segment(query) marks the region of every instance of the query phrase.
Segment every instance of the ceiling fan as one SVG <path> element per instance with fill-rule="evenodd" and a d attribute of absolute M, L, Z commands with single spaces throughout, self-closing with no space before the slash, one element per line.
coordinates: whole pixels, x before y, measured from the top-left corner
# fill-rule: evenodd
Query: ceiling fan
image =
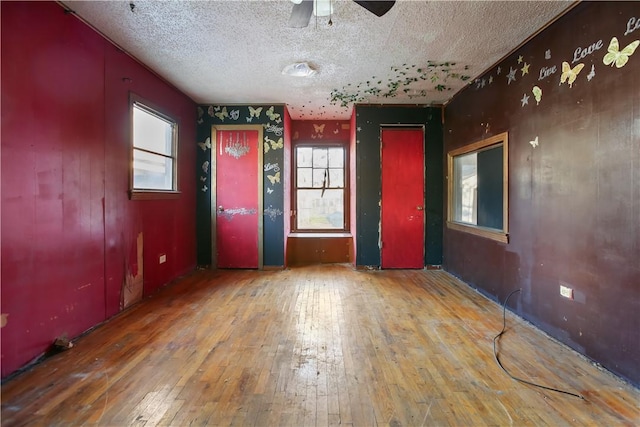
<path fill-rule="evenodd" d="M 332 7 L 331 0 L 290 0 L 294 3 L 289 21 L 289 27 L 296 28 L 303 28 L 308 26 L 312 14 L 319 16 L 329 16 L 332 12 Z M 381 1 L 375 0 L 371 1 L 353 0 L 353 1 L 377 16 L 380 17 L 387 13 L 394 5 L 396 1 Z"/>

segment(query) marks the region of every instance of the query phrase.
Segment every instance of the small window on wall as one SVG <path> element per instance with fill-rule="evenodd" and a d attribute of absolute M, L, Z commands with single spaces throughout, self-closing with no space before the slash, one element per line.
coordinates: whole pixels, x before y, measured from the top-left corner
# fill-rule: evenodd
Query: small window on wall
<path fill-rule="evenodd" d="M 345 171 L 346 159 L 346 150 L 344 146 L 317 146 L 299 145 L 295 147 L 294 158 L 295 166 L 294 177 L 294 204 L 295 208 L 293 226 L 293 231 L 301 232 L 346 231 L 348 214 L 348 201 L 347 180 Z"/>
<path fill-rule="evenodd" d="M 137 98 L 132 96 L 132 150 L 131 199 L 174 197 L 178 195 L 177 180 L 177 122 L 167 115 L 152 107 L 147 103 Z"/>
<path fill-rule="evenodd" d="M 502 242 L 508 242 L 508 137 L 506 132 L 452 151 L 448 153 L 448 227 Z"/>

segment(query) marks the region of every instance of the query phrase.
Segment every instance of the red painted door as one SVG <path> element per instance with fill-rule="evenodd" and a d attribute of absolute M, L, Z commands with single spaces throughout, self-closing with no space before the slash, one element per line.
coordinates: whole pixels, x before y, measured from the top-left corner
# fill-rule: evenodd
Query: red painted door
<path fill-rule="evenodd" d="M 381 268 L 424 268 L 424 263 L 425 222 L 424 211 L 424 138 L 422 129 L 383 129 L 381 157 L 382 169 L 381 224 Z"/>
<path fill-rule="evenodd" d="M 258 132 L 250 130 L 217 130 L 216 137 L 216 236 L 217 268 L 259 268 L 259 243 L 258 232 L 259 228 L 258 195 L 259 189 L 258 172 L 259 168 L 258 141 Z"/>

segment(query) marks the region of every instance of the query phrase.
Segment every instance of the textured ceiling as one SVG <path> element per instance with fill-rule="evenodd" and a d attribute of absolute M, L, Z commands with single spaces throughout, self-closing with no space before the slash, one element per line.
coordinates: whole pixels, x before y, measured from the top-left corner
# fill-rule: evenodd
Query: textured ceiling
<path fill-rule="evenodd" d="M 293 119 L 348 119 L 353 103 L 443 104 L 464 86 L 568 8 L 573 2 L 561 1 L 423 1 L 401 0 L 383 17 L 377 17 L 351 0 L 335 0 L 331 27 L 327 18 L 312 18 L 308 28 L 288 28 L 292 4 L 289 0 L 267 1 L 163 1 L 133 0 L 129 1 L 64 1 L 64 5 L 122 48 L 200 104 L 286 104 Z M 281 72 L 286 65 L 306 60 L 318 70 L 317 74 L 308 78 L 285 76 Z"/>

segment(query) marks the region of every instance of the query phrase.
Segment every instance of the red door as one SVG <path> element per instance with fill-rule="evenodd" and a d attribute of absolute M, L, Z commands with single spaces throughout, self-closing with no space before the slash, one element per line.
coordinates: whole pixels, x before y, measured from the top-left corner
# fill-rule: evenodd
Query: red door
<path fill-rule="evenodd" d="M 382 169 L 381 224 L 381 268 L 424 268 L 424 231 L 425 227 L 424 206 L 424 138 L 422 129 L 383 129 L 381 157 Z"/>
<path fill-rule="evenodd" d="M 217 130 L 216 137 L 216 242 L 217 268 L 259 268 L 259 240 L 258 233 L 261 214 L 258 210 L 259 204 L 259 157 L 258 132 L 251 130 Z"/>

